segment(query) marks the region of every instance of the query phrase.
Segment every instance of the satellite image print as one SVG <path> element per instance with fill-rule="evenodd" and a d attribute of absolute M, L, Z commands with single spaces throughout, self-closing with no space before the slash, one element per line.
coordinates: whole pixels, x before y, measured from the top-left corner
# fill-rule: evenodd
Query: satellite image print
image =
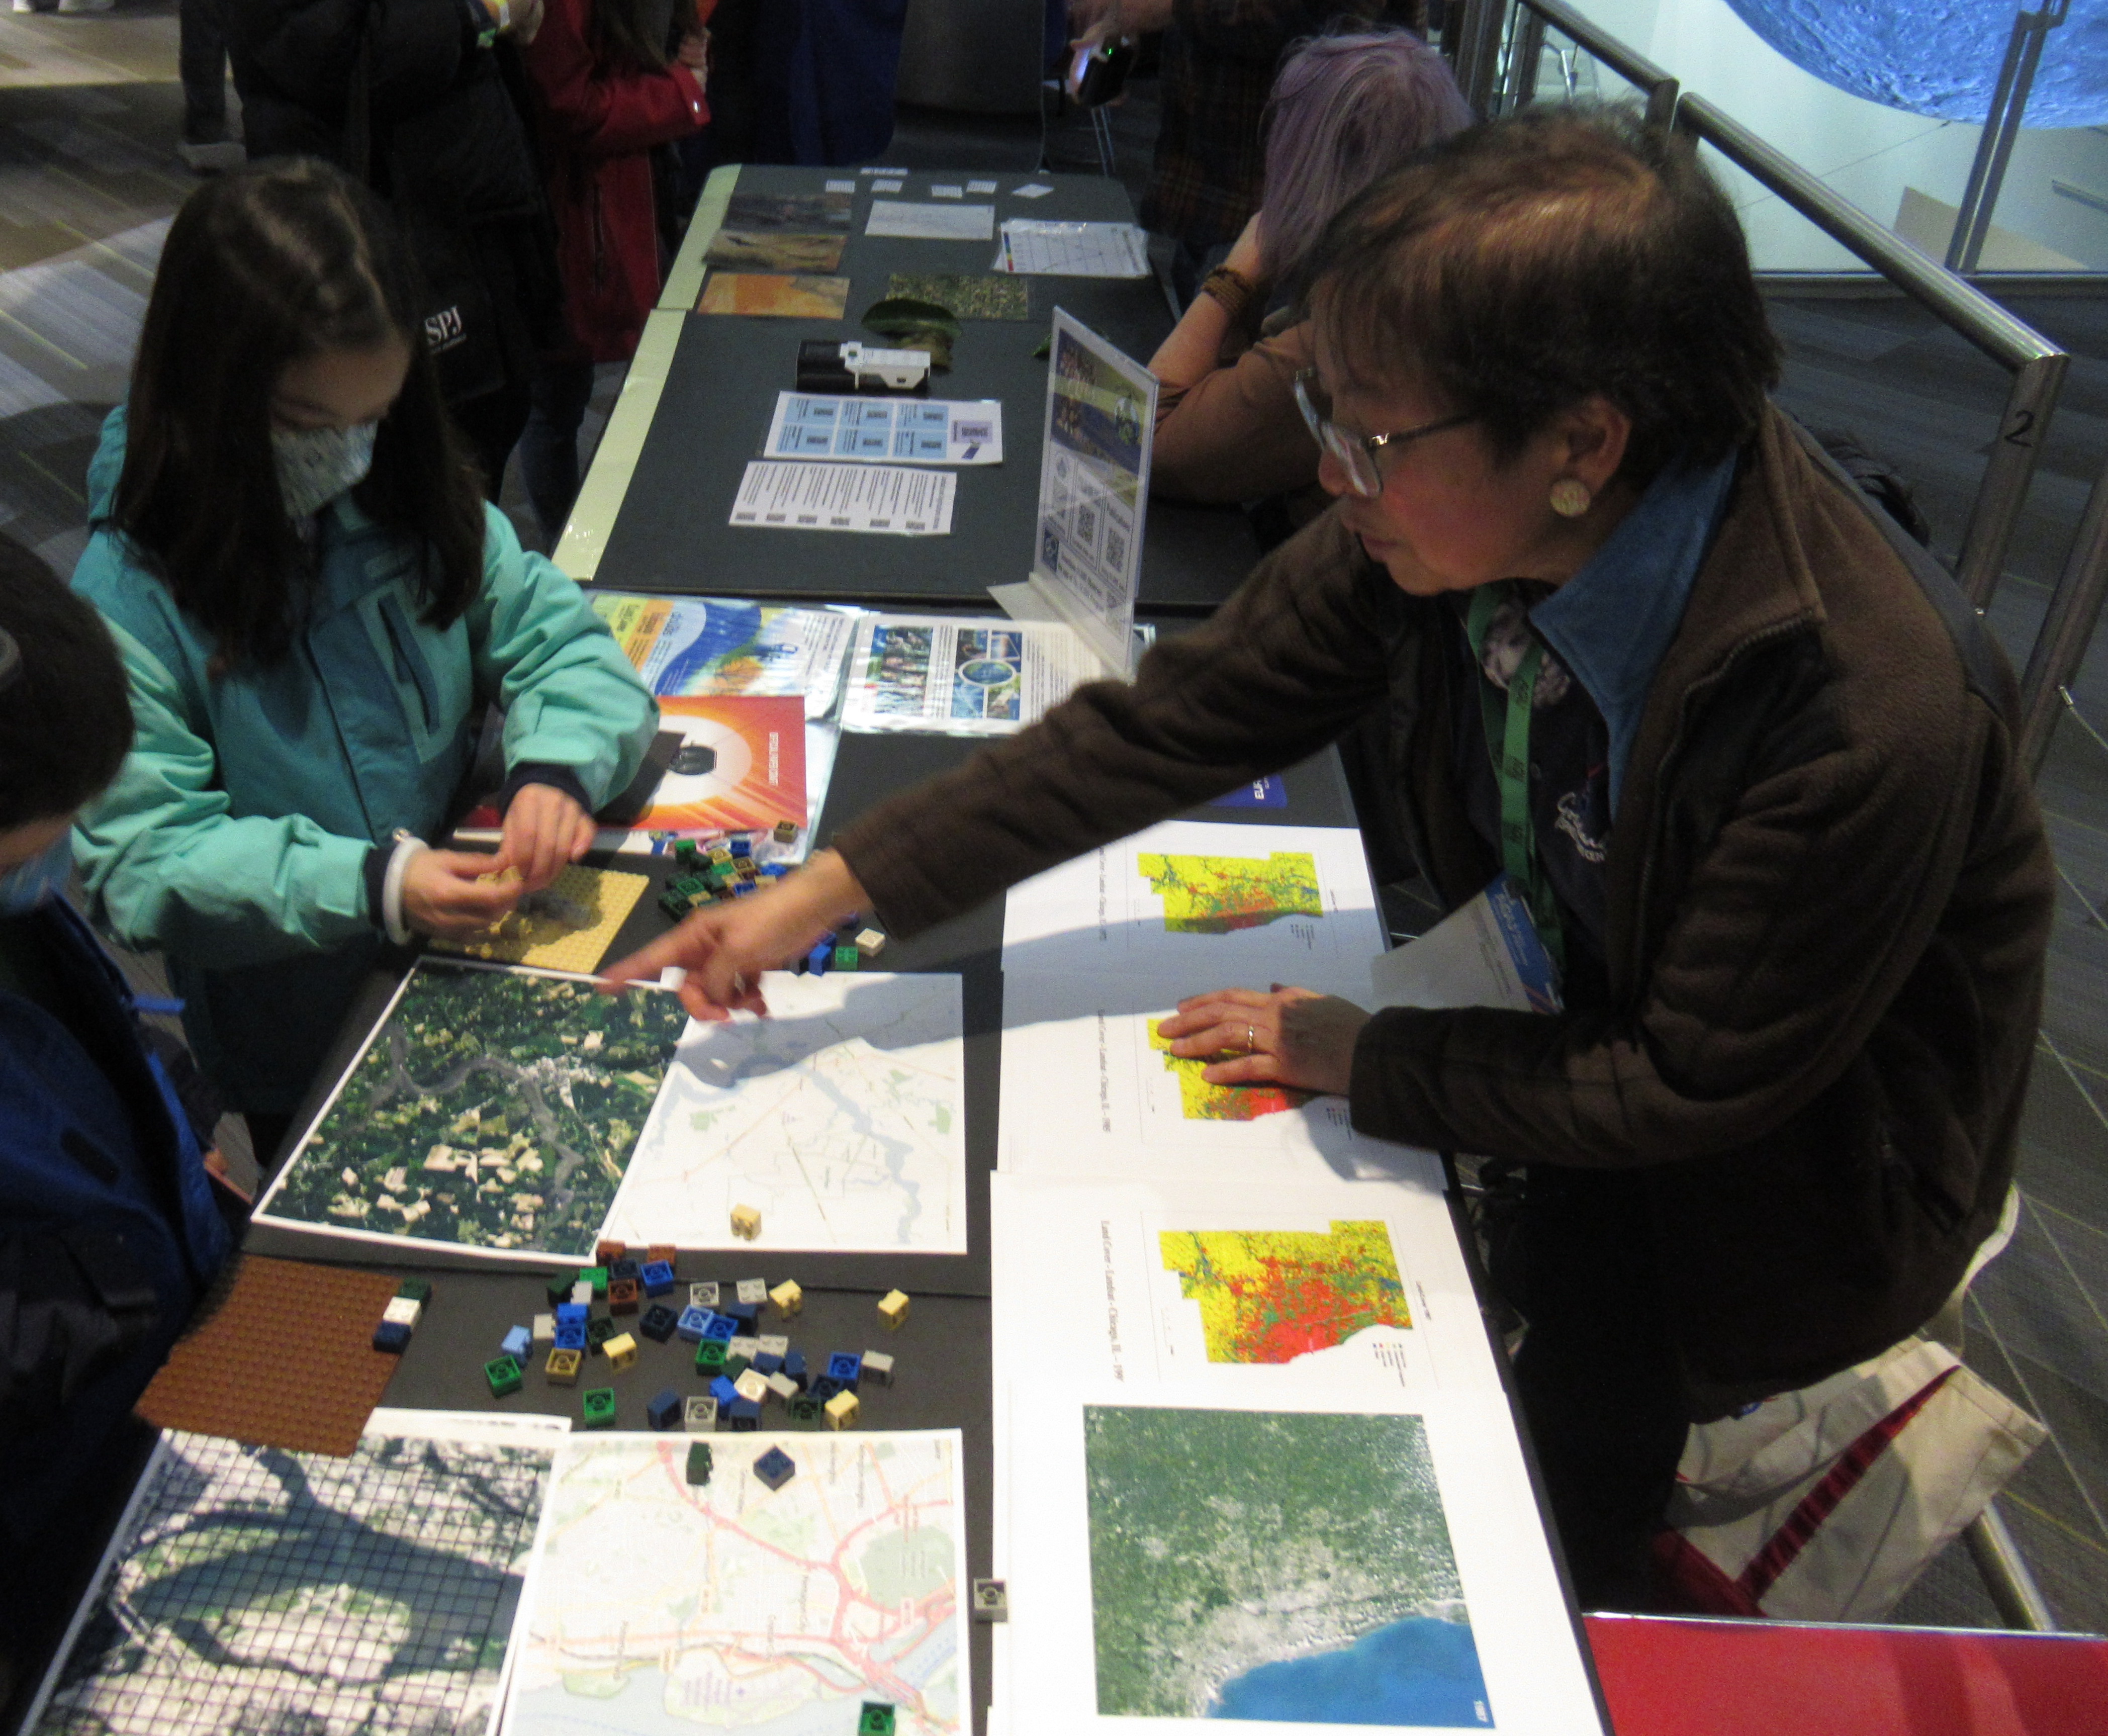
<path fill-rule="evenodd" d="M 606 997 L 583 982 L 518 972 L 451 968 L 422 964 L 322 1122 L 263 1210 L 272 1217 L 466 1247 L 566 1255 L 590 1249 L 610 1207 L 687 1020 L 676 996 L 655 992 Z"/>

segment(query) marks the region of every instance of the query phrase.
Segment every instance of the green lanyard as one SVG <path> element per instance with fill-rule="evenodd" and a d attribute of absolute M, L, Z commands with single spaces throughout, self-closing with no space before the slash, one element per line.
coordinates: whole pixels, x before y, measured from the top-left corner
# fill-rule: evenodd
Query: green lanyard
<path fill-rule="evenodd" d="M 1472 593 L 1466 631 L 1474 657 L 1489 754 L 1498 788 L 1502 867 L 1523 890 L 1540 938 L 1555 966 L 1563 974 L 1565 962 L 1563 931 L 1557 904 L 1536 849 L 1530 803 L 1529 740 L 1534 692 L 1545 648 L 1534 635 L 1507 688 L 1505 710 L 1483 674 L 1484 641 L 1497 607 L 1512 593 L 1511 584 L 1502 582 L 1480 586 Z"/>

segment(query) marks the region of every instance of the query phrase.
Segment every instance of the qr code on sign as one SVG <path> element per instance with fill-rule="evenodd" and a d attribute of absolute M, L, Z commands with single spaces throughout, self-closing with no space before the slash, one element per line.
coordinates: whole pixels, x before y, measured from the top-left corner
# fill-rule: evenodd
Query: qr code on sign
<path fill-rule="evenodd" d="M 1124 565 L 1126 558 L 1125 536 L 1120 530 L 1109 528 L 1105 542 L 1105 559 L 1107 565 L 1116 568 Z"/>
<path fill-rule="evenodd" d="M 1097 515 L 1096 510 L 1089 505 L 1080 505 L 1077 509 L 1075 517 L 1075 528 L 1078 539 L 1087 546 L 1094 545 L 1097 536 Z"/>

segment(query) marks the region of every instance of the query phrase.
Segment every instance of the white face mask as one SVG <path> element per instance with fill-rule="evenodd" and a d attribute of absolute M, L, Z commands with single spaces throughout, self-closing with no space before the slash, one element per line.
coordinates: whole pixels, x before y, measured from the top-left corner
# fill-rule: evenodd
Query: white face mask
<path fill-rule="evenodd" d="M 271 431 L 273 458 L 282 500 L 288 515 L 296 521 L 309 516 L 363 480 L 371 471 L 378 421 L 340 428 Z"/>

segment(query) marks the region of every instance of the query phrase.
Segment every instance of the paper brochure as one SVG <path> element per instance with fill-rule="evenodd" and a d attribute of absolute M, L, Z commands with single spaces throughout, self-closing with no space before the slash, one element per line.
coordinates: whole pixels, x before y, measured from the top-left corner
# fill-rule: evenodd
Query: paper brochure
<path fill-rule="evenodd" d="M 854 733 L 914 732 L 981 736 L 1011 733 L 1037 720 L 1083 683 L 1104 675 L 1097 656 L 1065 625 L 1029 625 L 995 619 L 888 615 L 860 619 L 850 655 L 842 727 Z"/>
<path fill-rule="evenodd" d="M 651 691 L 660 697 L 700 696 L 801 697 L 808 718 L 825 717 L 833 708 L 854 617 L 846 611 L 763 605 L 737 599 L 647 595 L 595 590 L 588 597 Z"/>
<path fill-rule="evenodd" d="M 771 458 L 930 464 L 993 465 L 1002 460 L 1002 417 L 1000 400 L 950 401 L 784 392 L 779 393 L 764 445 Z"/>
<path fill-rule="evenodd" d="M 950 531 L 957 478 L 949 471 L 879 465 L 754 461 L 747 465 L 728 520 L 735 526 L 909 535 L 945 535 Z"/>
<path fill-rule="evenodd" d="M 1374 958 L 1370 967 L 1375 1006 L 1434 1008 L 1481 1007 L 1554 1014 L 1561 1008 L 1556 971 L 1546 953 L 1518 886 L 1503 873 L 1480 893 L 1415 940 Z"/>

